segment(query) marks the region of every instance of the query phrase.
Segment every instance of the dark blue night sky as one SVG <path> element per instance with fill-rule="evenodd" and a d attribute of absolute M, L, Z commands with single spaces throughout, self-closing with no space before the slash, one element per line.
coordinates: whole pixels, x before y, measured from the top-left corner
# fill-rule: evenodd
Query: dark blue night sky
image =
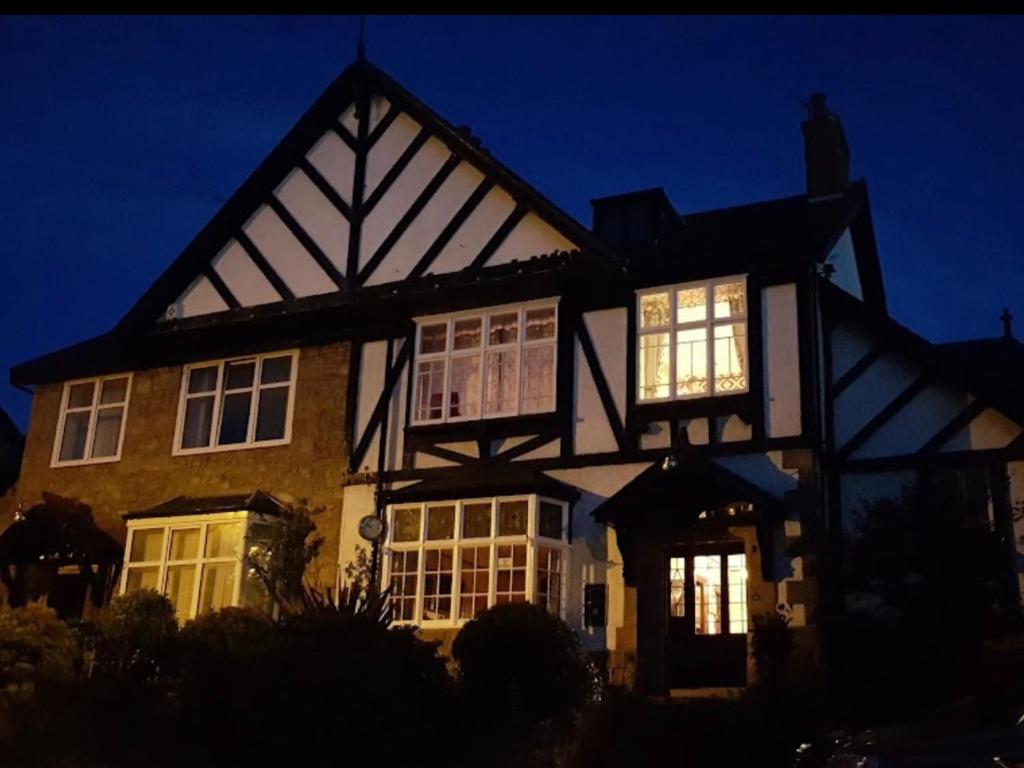
<path fill-rule="evenodd" d="M 493 153 L 575 217 L 589 225 L 591 197 L 662 185 L 682 213 L 803 192 L 801 103 L 811 92 L 823 90 L 842 119 L 853 154 L 853 175 L 868 179 L 891 312 L 899 320 L 934 341 L 998 335 L 1000 308 L 1010 306 L 1024 335 L 1024 260 L 1021 243 L 1024 92 L 1024 20 L 1017 18 L 519 18 L 372 17 L 367 21 L 368 57 L 455 124 L 468 124 Z M 354 58 L 356 17 L 200 18 L 0 18 L 0 329 L 0 403 L 24 427 L 31 398 L 6 384 L 9 365 L 108 330 L 196 233 L 337 73 Z"/>

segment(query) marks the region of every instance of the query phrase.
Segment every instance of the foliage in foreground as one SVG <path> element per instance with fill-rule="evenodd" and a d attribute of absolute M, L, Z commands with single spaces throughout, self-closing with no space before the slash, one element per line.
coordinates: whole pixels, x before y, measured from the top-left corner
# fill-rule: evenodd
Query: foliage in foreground
<path fill-rule="evenodd" d="M 567 749 L 587 715 L 601 700 L 602 684 L 595 666 L 584 650 L 577 635 L 562 621 L 539 607 L 524 602 L 496 606 L 482 613 L 465 625 L 453 643 L 452 654 L 458 665 L 463 705 L 477 743 L 495 745 L 515 763 L 517 757 L 525 764 L 539 765 L 543 758 Z"/>

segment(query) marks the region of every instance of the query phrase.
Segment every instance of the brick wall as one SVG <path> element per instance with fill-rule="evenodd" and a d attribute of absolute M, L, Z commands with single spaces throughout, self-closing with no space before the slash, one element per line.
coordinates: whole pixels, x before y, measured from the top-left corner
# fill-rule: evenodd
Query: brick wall
<path fill-rule="evenodd" d="M 44 491 L 75 498 L 91 506 L 98 524 L 123 542 L 126 529 L 121 515 L 183 495 L 198 496 L 246 493 L 257 489 L 307 500 L 310 507 L 325 507 L 315 521 L 326 543 L 312 576 L 328 587 L 334 584 L 338 552 L 343 480 L 348 451 L 344 430 L 345 397 L 349 355 L 348 343 L 303 348 L 299 354 L 291 441 L 289 445 L 181 456 L 171 455 L 182 375 L 182 365 L 135 372 L 133 379 L 121 458 L 117 463 L 50 468 L 63 384 L 49 384 L 36 387 L 28 428 L 21 476 L 5 506 L 20 503 L 27 507 L 39 501 Z M 0 530 L 12 521 L 10 513 L 0 518 Z"/>

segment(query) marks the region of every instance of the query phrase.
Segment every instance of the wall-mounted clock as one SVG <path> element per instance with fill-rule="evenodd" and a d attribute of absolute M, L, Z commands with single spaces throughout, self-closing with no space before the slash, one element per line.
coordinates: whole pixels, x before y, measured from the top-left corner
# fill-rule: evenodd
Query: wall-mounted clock
<path fill-rule="evenodd" d="M 360 536 L 365 540 L 372 542 L 377 540 L 384 534 L 384 524 L 381 519 L 373 515 L 367 515 L 360 520 L 358 528 Z"/>

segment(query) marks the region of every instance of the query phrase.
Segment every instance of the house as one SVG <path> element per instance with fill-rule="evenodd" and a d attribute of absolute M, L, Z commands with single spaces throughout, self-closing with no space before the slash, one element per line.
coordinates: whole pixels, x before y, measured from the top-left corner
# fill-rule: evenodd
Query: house
<path fill-rule="evenodd" d="M 888 315 L 866 184 L 849 180 L 849 151 L 838 119 L 820 96 L 812 99 L 803 129 L 808 191 L 788 198 L 682 216 L 659 189 L 594 200 L 590 229 L 573 220 L 488 152 L 468 130 L 455 128 L 375 66 L 360 58 L 333 82 L 201 232 L 109 333 L 15 366 L 11 382 L 34 390 L 19 497 L 28 503 L 50 490 L 90 505 L 100 527 L 126 543 L 119 590 L 161 589 L 183 619 L 246 600 L 245 539 L 291 497 L 323 509 L 316 522 L 327 543 L 310 579 L 332 587 L 343 583 L 347 566 L 365 555 L 392 597 L 396 620 L 445 641 L 485 606 L 531 600 L 564 617 L 593 652 L 605 655 L 611 676 L 647 692 L 743 685 L 751 679 L 748 646 L 753 619 L 784 607 L 811 657 L 818 646 L 820 626 L 841 604 L 839 569 L 845 522 L 866 502 L 894 494 L 928 468 L 982 472 L 987 524 L 999 531 L 1009 565 L 1015 555 L 1012 508 L 1024 500 L 1024 402 L 1015 388 L 994 380 L 980 358 L 1019 367 L 1024 355 L 1012 339 L 1005 357 L 984 344 L 933 346 Z"/>
<path fill-rule="evenodd" d="M 24 438 L 21 432 L 7 413 L 0 407 L 0 497 L 17 481 L 20 469 Z"/>

